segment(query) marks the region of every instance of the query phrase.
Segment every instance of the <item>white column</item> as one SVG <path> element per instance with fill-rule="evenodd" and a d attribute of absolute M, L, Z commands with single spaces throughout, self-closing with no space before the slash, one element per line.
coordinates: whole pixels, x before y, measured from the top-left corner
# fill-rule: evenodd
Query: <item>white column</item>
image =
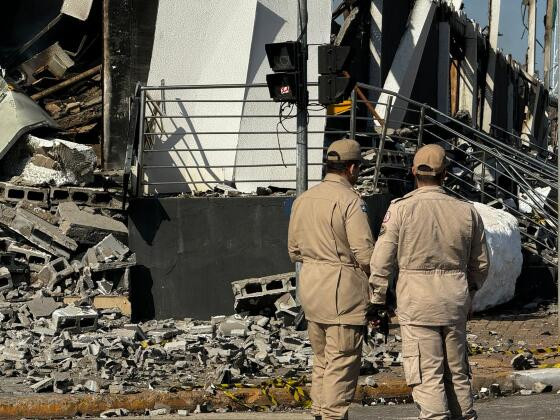
<path fill-rule="evenodd" d="M 482 129 L 488 133 L 490 130 L 492 118 L 492 108 L 494 88 L 494 79 L 495 75 L 499 28 L 500 20 L 501 0 L 490 0 L 489 23 L 490 27 L 489 34 L 489 53 L 488 64 L 485 85 L 483 116 Z"/>
<path fill-rule="evenodd" d="M 537 0 L 528 0 L 528 38 L 527 61 L 527 72 L 531 75 L 535 75 L 535 66 L 536 26 L 537 25 L 536 18 L 536 14 Z"/>
<path fill-rule="evenodd" d="M 382 28 L 383 6 L 383 0 L 371 0 L 370 13 L 371 13 L 370 36 L 369 46 L 370 54 L 370 72 L 369 83 L 374 86 L 382 86 L 381 73 L 382 41 Z"/>
<path fill-rule="evenodd" d="M 411 12 L 406 30 L 402 37 L 394 58 L 391 67 L 384 84 L 384 89 L 396 92 L 406 97 L 410 97 L 415 81 L 437 5 L 430 0 L 417 0 Z M 399 107 L 392 110 L 391 117 L 391 121 L 397 123 L 402 122 L 406 111 L 406 105 L 403 101 L 397 100 L 395 104 Z M 381 105 L 387 102 L 388 94 L 381 94 L 376 110 L 379 115 L 385 115 L 385 105 Z"/>

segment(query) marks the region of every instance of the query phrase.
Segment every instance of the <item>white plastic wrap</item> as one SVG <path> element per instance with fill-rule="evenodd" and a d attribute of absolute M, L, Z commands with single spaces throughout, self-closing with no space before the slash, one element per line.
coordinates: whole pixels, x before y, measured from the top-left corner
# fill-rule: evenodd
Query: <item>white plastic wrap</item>
<path fill-rule="evenodd" d="M 482 288 L 476 293 L 473 305 L 474 312 L 481 311 L 507 302 L 514 297 L 516 282 L 521 272 L 523 259 L 521 251 L 521 241 L 517 219 L 507 212 L 490 207 L 480 203 L 474 203 L 475 207 L 479 213 L 484 223 L 489 255 L 490 268 L 488 277 Z"/>

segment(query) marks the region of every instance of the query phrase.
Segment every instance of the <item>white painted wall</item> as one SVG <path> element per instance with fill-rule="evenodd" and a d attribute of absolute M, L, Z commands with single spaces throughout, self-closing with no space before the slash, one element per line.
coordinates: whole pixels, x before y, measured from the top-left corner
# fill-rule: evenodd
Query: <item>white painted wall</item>
<path fill-rule="evenodd" d="M 209 2 L 204 0 L 162 0 L 159 4 L 154 44 L 148 81 L 148 85 L 159 85 L 164 78 L 166 85 L 238 84 L 246 83 L 257 0 L 222 0 Z M 181 117 L 162 120 L 165 131 L 173 134 L 155 138 L 154 149 L 186 149 L 229 148 L 228 152 L 196 152 L 146 153 L 146 165 L 164 165 L 191 166 L 203 164 L 216 165 L 233 165 L 238 138 L 237 134 L 229 135 L 197 134 L 207 132 L 238 132 L 241 119 L 242 102 L 234 102 L 220 105 L 213 103 L 167 103 L 166 114 Z M 232 179 L 233 168 L 208 170 L 182 169 L 146 169 L 145 180 L 152 182 L 170 181 L 175 182 L 187 181 L 192 182 Z M 241 100 L 245 95 L 244 89 L 168 91 L 165 99 L 224 99 Z M 207 189 L 207 184 L 175 184 L 149 188 L 149 192 L 183 192 L 192 189 Z M 235 118 L 219 119 L 200 119 L 188 117 L 212 114 L 239 116 Z M 152 93 L 159 99 L 159 92 Z"/>
<path fill-rule="evenodd" d="M 293 40 L 297 38 L 297 2 L 290 0 L 259 0 L 258 2 L 247 84 L 266 83 L 266 74 L 271 72 L 264 50 L 264 43 Z M 285 134 L 283 128 L 279 127 L 279 137 L 275 133 L 278 121 L 279 103 L 246 103 L 243 112 L 244 117 L 241 122 L 240 132 L 268 131 L 275 134 L 239 134 L 238 149 L 257 147 L 277 147 L 279 138 L 281 148 L 296 148 L 296 117 L 287 121 L 283 124 L 293 134 Z M 273 166 L 258 168 L 237 167 L 235 171 L 235 180 L 238 188 L 246 192 L 255 191 L 258 186 L 267 186 L 271 184 L 270 180 L 286 180 L 271 183 L 276 186 L 295 188 L 296 170 L 294 165 L 296 161 L 296 150 L 282 151 L 284 161 L 288 166 Z M 329 0 L 308 0 L 309 19 L 308 26 L 308 44 L 329 43 L 331 11 Z M 278 150 L 254 152 L 239 150 L 236 157 L 236 165 L 265 164 L 282 164 L 282 156 Z M 309 147 L 323 147 L 323 133 L 312 134 L 313 131 L 323 131 L 325 126 L 324 111 L 310 111 L 308 143 Z M 308 155 L 310 164 L 308 173 L 310 181 L 320 179 L 322 156 L 322 150 L 310 150 Z M 308 82 L 316 82 L 318 78 L 317 67 L 317 46 L 309 46 Z M 246 91 L 246 99 L 269 99 L 268 89 L 252 88 Z M 310 88 L 310 98 L 315 100 L 318 96 L 316 88 Z M 274 115 L 267 118 L 253 118 L 254 115 Z M 250 180 L 262 180 L 262 182 L 244 182 Z M 294 105 L 294 116 L 297 111 Z"/>
<path fill-rule="evenodd" d="M 148 85 L 159 85 L 164 78 L 166 85 L 263 83 L 270 70 L 264 49 L 265 43 L 297 39 L 297 2 L 293 0 L 212 0 L 160 0 L 152 58 L 148 81 Z M 267 103 L 197 103 L 184 104 L 167 103 L 166 114 L 178 117 L 161 120 L 165 131 L 171 134 L 154 137 L 154 149 L 192 149 L 167 153 L 146 153 L 145 164 L 185 166 L 205 164 L 230 167 L 209 170 L 183 169 L 146 169 L 144 179 L 149 182 L 171 181 L 177 184 L 144 188 L 151 193 L 183 192 L 192 189 L 204 190 L 223 180 L 235 180 L 242 191 L 254 191 L 258 185 L 270 185 L 269 179 L 295 180 L 295 166 L 281 167 L 266 166 L 282 163 L 278 150 L 266 152 L 242 152 L 237 148 L 264 147 L 277 147 L 276 134 L 256 135 L 240 135 L 239 132 L 275 131 L 278 117 L 254 119 L 253 115 L 278 115 L 279 104 Z M 237 101 L 244 99 L 269 99 L 268 90 L 254 88 L 187 91 L 167 91 L 165 99 L 225 99 Z M 330 37 L 330 0 L 309 0 L 308 43 L 327 43 Z M 309 81 L 317 81 L 316 47 L 310 46 Z M 282 147 L 295 147 L 296 134 L 279 136 Z M 324 130 L 324 117 L 310 119 L 309 131 Z M 322 146 L 323 134 L 309 134 L 309 146 Z M 309 179 L 319 179 L 320 166 L 310 166 Z M 312 151 L 310 155 L 310 163 L 321 163 L 321 151 Z M 284 152 L 285 163 L 295 163 L 295 151 Z M 234 117 L 202 119 L 192 118 L 198 115 L 226 115 Z M 233 168 L 237 165 L 258 164 L 266 165 L 260 168 Z M 295 187 L 295 181 L 272 183 L 278 186 Z M 228 151 L 194 151 L 193 150 L 227 147 Z M 295 132 L 295 118 L 284 125 Z M 203 134 L 203 132 L 219 132 L 235 132 L 235 134 Z M 244 181 L 257 179 L 263 182 L 249 183 Z M 317 94 L 312 90 L 309 97 L 316 98 Z M 159 93 L 154 91 L 154 96 L 159 100 Z"/>

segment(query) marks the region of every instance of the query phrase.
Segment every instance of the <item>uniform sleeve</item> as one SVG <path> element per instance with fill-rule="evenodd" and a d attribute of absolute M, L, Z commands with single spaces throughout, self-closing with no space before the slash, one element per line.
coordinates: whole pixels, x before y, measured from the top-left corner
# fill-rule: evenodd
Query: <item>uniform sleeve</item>
<path fill-rule="evenodd" d="M 467 272 L 467 278 L 469 290 L 474 291 L 478 290 L 481 288 L 487 277 L 489 269 L 488 252 L 484 226 L 482 219 L 475 209 L 473 212 L 473 235 Z"/>
<path fill-rule="evenodd" d="M 345 226 L 349 245 L 354 257 L 364 272 L 369 275 L 369 262 L 373 251 L 374 243 L 366 211 L 365 203 L 358 197 L 347 207 Z"/>
<path fill-rule="evenodd" d="M 386 214 L 371 258 L 370 267 L 371 273 L 369 281 L 370 287 L 370 302 L 376 304 L 386 304 L 386 295 L 389 282 L 392 276 L 396 261 L 399 239 L 399 235 L 401 220 L 401 216 L 398 207 L 392 204 L 389 208 Z"/>
<path fill-rule="evenodd" d="M 296 220 L 295 214 L 297 211 L 297 199 L 292 207 L 290 218 L 288 233 L 288 250 L 290 258 L 293 263 L 302 262 L 302 258 L 300 250 L 295 232 Z"/>

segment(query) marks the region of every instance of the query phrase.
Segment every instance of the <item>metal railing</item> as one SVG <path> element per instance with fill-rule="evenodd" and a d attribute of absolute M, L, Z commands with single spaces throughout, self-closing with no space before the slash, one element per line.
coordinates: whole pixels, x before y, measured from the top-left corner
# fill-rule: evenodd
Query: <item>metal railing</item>
<path fill-rule="evenodd" d="M 212 85 L 181 85 L 141 86 L 139 90 L 139 110 L 136 188 L 139 195 L 187 192 L 197 190 L 211 189 L 218 184 L 234 185 L 241 189 L 272 185 L 295 188 L 296 144 L 295 109 L 272 101 L 268 96 L 267 84 L 216 84 Z M 311 105 L 309 111 L 309 127 L 310 145 L 308 149 L 310 182 L 320 181 L 325 135 L 347 136 L 348 130 L 325 130 L 325 112 L 323 107 Z M 332 116 L 332 119 L 349 119 L 350 115 Z M 313 88 L 317 85 L 310 83 L 308 87 Z"/>
<path fill-rule="evenodd" d="M 452 118 L 436 109 L 389 91 L 376 87 L 358 83 L 356 88 L 362 92 L 361 97 L 368 96 L 379 97 L 378 101 L 357 99 L 356 93 L 352 95 L 353 102 L 350 127 L 353 135 L 370 134 L 376 137 L 375 164 L 362 172 L 362 182 L 371 181 L 372 191 L 389 188 L 391 183 L 411 182 L 410 163 L 413 155 L 419 146 L 429 143 L 439 143 L 448 151 L 449 165 L 445 188 L 451 193 L 461 198 L 500 207 L 516 217 L 519 222 L 523 245 L 528 251 L 541 256 L 547 263 L 556 264 L 557 259 L 556 242 L 558 227 L 557 197 L 558 191 L 558 171 L 556 165 L 557 155 L 530 145 L 511 134 L 511 142 L 498 140 L 485 133 L 475 129 L 468 123 Z M 399 175 L 395 177 L 396 166 L 385 157 L 395 155 L 406 156 Z M 407 110 L 403 120 L 392 120 L 393 110 L 398 107 Z M 383 117 L 379 118 L 379 112 L 373 113 L 372 109 L 385 111 Z"/>

